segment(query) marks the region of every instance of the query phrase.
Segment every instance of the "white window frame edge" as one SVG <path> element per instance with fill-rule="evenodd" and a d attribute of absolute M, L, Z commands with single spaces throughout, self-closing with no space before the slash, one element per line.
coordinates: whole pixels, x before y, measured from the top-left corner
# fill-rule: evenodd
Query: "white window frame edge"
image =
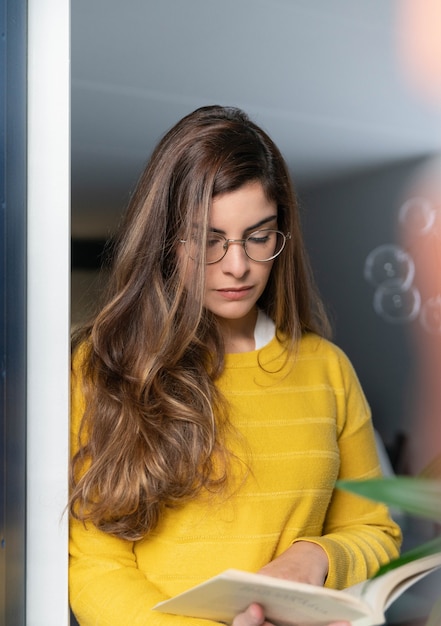
<path fill-rule="evenodd" d="M 27 515 L 26 554 L 26 626 L 63 626 L 69 623 L 67 580 L 67 550 L 68 520 L 65 511 L 68 489 L 67 466 L 68 455 L 70 283 L 70 0 L 28 0 L 28 165 L 27 324 Z"/>

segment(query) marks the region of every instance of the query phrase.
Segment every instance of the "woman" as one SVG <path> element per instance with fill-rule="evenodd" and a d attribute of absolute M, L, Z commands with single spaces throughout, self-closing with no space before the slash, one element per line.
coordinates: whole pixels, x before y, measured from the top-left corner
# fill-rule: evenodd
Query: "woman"
<path fill-rule="evenodd" d="M 384 563 L 397 555 L 401 534 L 384 507 L 334 489 L 337 478 L 366 478 L 378 475 L 379 469 L 368 407 L 351 366 L 344 354 L 325 338 L 328 324 L 313 286 L 301 236 L 297 206 L 286 165 L 273 141 L 238 109 L 214 106 L 198 109 L 173 127 L 157 146 L 134 193 L 117 242 L 109 288 L 99 314 L 75 336 L 72 406 L 72 460 L 70 593 L 72 607 L 81 625 L 198 625 L 208 621 L 169 616 L 150 610 L 156 603 L 182 591 L 227 568 L 237 568 L 339 589 L 369 577 Z M 234 626 L 259 626 L 267 623 L 261 606 L 254 604 L 235 618 Z"/>

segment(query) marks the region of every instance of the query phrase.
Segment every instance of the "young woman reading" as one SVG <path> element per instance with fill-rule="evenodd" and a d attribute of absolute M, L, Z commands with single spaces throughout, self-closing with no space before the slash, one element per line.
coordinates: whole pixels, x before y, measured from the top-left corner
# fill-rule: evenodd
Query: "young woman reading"
<path fill-rule="evenodd" d="M 365 479 L 380 473 L 369 410 L 356 376 L 345 354 L 327 339 L 328 325 L 311 277 L 300 228 L 296 200 L 285 162 L 272 140 L 239 109 L 214 106 L 200 108 L 177 123 L 159 143 L 141 177 L 118 235 L 107 293 L 98 314 L 74 336 L 72 388 L 72 466 L 70 562 L 70 602 L 81 626 L 208 626 L 208 621 L 167 615 L 151 610 L 155 604 L 231 567 L 341 589 L 373 575 L 382 564 L 397 556 L 401 533 L 383 506 L 335 489 L 336 479 Z M 267 626 L 262 606 L 254 603 L 234 619 L 234 626 Z"/>

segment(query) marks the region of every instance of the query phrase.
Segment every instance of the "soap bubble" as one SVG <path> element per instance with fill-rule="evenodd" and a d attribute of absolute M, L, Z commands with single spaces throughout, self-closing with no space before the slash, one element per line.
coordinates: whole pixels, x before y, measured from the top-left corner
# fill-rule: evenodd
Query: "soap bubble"
<path fill-rule="evenodd" d="M 412 258 L 408 253 L 398 246 L 391 244 L 385 244 L 376 248 L 370 252 L 366 259 L 364 269 L 364 275 L 366 279 L 375 286 L 386 285 L 398 285 L 405 289 L 409 287 L 412 283 L 415 271 L 414 263 Z"/>
<path fill-rule="evenodd" d="M 413 286 L 406 288 L 398 284 L 382 284 L 376 290 L 374 296 L 374 311 L 385 320 L 392 323 L 403 323 L 413 321 L 418 315 L 420 311 L 421 299 L 419 291 Z"/>
<path fill-rule="evenodd" d="M 414 234 L 421 235 L 427 234 L 433 227 L 436 217 L 436 212 L 432 204 L 428 199 L 421 197 L 415 197 L 407 200 L 399 209 L 399 221 L 409 230 Z"/>
<path fill-rule="evenodd" d="M 436 334 L 441 334 L 441 295 L 438 295 L 427 300 L 422 307 L 420 320 L 422 325 L 428 332 Z"/>

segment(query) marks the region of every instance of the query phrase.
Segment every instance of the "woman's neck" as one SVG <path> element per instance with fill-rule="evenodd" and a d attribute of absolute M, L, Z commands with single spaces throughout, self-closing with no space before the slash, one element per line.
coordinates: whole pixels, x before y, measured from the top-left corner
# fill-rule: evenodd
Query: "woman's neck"
<path fill-rule="evenodd" d="M 219 318 L 220 327 L 223 336 L 226 353 L 232 353 L 249 352 L 255 350 L 256 345 L 254 333 L 258 313 L 256 308 L 246 316 L 248 317 L 235 320 Z"/>

